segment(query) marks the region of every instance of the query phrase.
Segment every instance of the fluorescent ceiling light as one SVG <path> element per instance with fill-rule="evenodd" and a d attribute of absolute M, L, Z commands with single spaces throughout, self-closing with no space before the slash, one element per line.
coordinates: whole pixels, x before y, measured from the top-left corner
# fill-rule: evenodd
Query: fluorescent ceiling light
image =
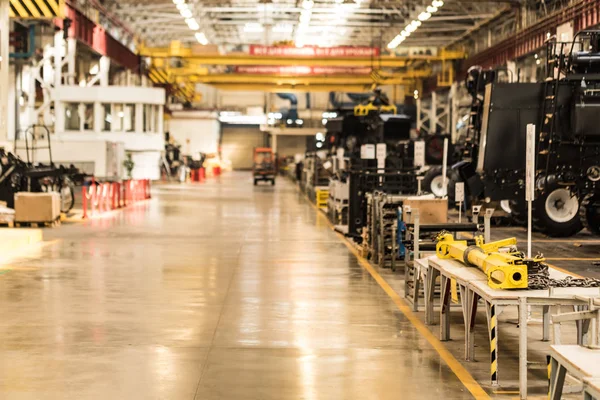
<path fill-rule="evenodd" d="M 417 27 L 411 24 L 410 24 L 406 26 L 405 31 L 409 33 L 410 33 L 414 32 L 417 28 Z"/>
<path fill-rule="evenodd" d="M 419 22 L 420 21 L 424 21 L 428 20 L 431 16 L 431 13 L 425 12 L 421 12 L 418 17 Z"/>
<path fill-rule="evenodd" d="M 206 45 L 208 44 L 208 40 L 206 36 L 203 32 L 197 32 L 195 35 L 196 38 L 198 42 L 202 45 Z"/>
<path fill-rule="evenodd" d="M 445 3 L 441 0 L 433 0 L 432 2 L 432 6 L 436 7 L 438 8 L 443 6 L 444 4 Z"/>
<path fill-rule="evenodd" d="M 185 20 L 185 21 L 190 29 L 193 30 L 199 30 L 200 27 L 197 21 L 193 18 L 189 18 Z"/>
<path fill-rule="evenodd" d="M 438 8 L 434 6 L 428 6 L 426 10 L 429 13 L 434 13 L 438 11 Z"/>
<path fill-rule="evenodd" d="M 182 3 L 177 4 L 177 9 L 181 11 L 184 10 L 189 9 L 189 7 L 187 3 L 186 5 L 183 1 Z"/>
<path fill-rule="evenodd" d="M 417 27 L 421 26 L 422 22 L 421 21 L 417 19 L 418 20 L 413 20 L 410 24 L 416 28 L 419 28 Z"/>
<path fill-rule="evenodd" d="M 188 18 L 192 18 L 193 16 L 193 15 L 192 11 L 188 9 L 183 9 L 185 10 L 181 10 L 180 13 L 182 17 L 187 19 Z"/>
<path fill-rule="evenodd" d="M 312 0 L 303 0 L 302 5 L 303 8 L 307 10 L 308 10 L 312 9 L 314 5 L 314 1 Z"/>
<path fill-rule="evenodd" d="M 400 34 L 401 36 L 406 37 L 410 36 L 410 32 L 409 32 L 405 30 L 403 30 Z"/>

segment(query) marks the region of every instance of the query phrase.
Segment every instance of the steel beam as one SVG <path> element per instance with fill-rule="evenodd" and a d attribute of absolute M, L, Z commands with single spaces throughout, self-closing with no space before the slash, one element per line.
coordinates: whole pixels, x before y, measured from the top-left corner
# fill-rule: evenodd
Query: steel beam
<path fill-rule="evenodd" d="M 302 93 L 311 92 L 329 92 L 333 91 L 354 92 L 368 92 L 372 91 L 372 85 L 340 84 L 310 85 L 289 85 L 291 84 L 274 85 L 265 83 L 263 84 L 228 83 L 224 84 L 210 84 L 215 88 L 221 90 L 244 91 L 258 91 L 275 93 L 278 92 L 298 92 Z"/>
<path fill-rule="evenodd" d="M 259 84 L 300 86 L 319 85 L 343 85 L 349 83 L 360 85 L 371 85 L 375 82 L 370 75 L 339 75 L 321 76 L 317 75 L 311 76 L 292 76 L 270 75 L 242 74 L 219 74 L 197 75 L 178 75 L 170 69 L 170 73 L 175 77 L 175 83 L 182 83 L 187 82 L 211 84 Z M 417 78 L 430 77 L 430 72 L 424 70 L 401 74 L 395 74 L 388 77 L 382 77 L 378 83 L 382 85 L 387 85 L 406 84 Z"/>
<path fill-rule="evenodd" d="M 330 66 L 353 67 L 369 67 L 373 66 L 389 68 L 396 68 L 405 67 L 408 63 L 416 61 L 438 62 L 446 60 L 462 59 L 465 54 L 461 51 L 443 51 L 438 55 L 383 56 L 372 59 L 368 57 L 293 57 L 267 56 L 255 56 L 244 54 L 193 54 L 189 48 L 182 48 L 172 51 L 168 48 L 141 48 L 140 56 L 145 57 L 162 58 L 179 57 L 196 64 L 209 65 L 236 65 L 243 66 L 248 65 L 275 66 Z"/>

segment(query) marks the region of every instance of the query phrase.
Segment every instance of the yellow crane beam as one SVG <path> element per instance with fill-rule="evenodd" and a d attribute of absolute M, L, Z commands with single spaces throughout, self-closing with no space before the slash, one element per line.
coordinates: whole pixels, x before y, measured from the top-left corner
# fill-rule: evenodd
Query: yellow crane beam
<path fill-rule="evenodd" d="M 276 85 L 265 83 L 254 84 L 236 83 L 221 83 L 210 85 L 219 90 L 244 91 L 255 91 L 272 93 L 283 92 L 297 92 L 301 93 L 310 92 L 329 92 L 333 91 L 348 92 L 368 92 L 372 91 L 372 84 L 365 85 L 355 84 L 328 84 L 296 85 L 284 84 L 280 85 Z"/>
<path fill-rule="evenodd" d="M 264 75 L 238 74 L 179 75 L 171 69 L 171 73 L 176 83 L 194 82 L 195 83 L 203 83 L 211 85 L 216 84 L 255 84 L 288 85 L 292 86 L 301 85 L 305 86 L 320 85 L 343 85 L 347 84 L 360 85 L 370 85 L 375 82 L 381 85 L 386 85 L 407 84 L 418 78 L 426 78 L 430 76 L 430 71 L 422 70 L 390 75 L 385 75 L 379 76 L 374 79 L 372 75 L 336 75 L 322 76 L 318 75 L 300 76 Z"/>
<path fill-rule="evenodd" d="M 164 59 L 173 57 L 182 58 L 190 62 L 201 65 L 259 66 L 291 66 L 352 67 L 398 68 L 405 67 L 415 61 L 438 62 L 465 58 L 465 53 L 461 51 L 451 51 L 445 50 L 436 55 L 384 56 L 372 58 L 368 57 L 304 57 L 260 56 L 244 54 L 194 54 L 190 48 L 180 47 L 152 48 L 142 47 L 138 53 L 143 57 L 150 57 L 156 59 Z"/>

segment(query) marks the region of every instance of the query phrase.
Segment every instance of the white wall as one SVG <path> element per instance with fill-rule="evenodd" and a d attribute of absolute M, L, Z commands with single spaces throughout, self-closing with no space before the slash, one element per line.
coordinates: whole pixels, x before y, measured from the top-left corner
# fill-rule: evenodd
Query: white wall
<path fill-rule="evenodd" d="M 170 135 L 181 147 L 183 154 L 190 155 L 195 158 L 198 157 L 198 153 L 217 153 L 218 151 L 220 132 L 220 125 L 215 112 L 197 111 L 179 111 L 173 113 L 172 118 L 168 120 L 166 130 L 170 132 Z"/>

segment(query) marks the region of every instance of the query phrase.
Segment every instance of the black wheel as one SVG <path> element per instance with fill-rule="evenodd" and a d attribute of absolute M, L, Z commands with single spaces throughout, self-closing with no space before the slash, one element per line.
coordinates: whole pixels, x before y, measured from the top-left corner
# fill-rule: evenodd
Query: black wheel
<path fill-rule="evenodd" d="M 75 203 L 74 186 L 72 182 L 69 178 L 65 177 L 60 183 L 58 189 L 58 193 L 60 194 L 61 206 L 61 212 L 66 214 L 72 209 Z"/>
<path fill-rule="evenodd" d="M 426 192 L 432 193 L 437 197 L 443 197 L 444 193 L 443 182 L 443 177 L 442 173 L 443 171 L 442 166 L 434 166 L 429 169 L 425 175 L 422 181 L 422 185 L 421 189 Z M 448 171 L 446 176 L 449 176 Z"/>
<path fill-rule="evenodd" d="M 271 182 L 274 187 L 275 184 L 275 179 L 272 179 Z"/>
<path fill-rule="evenodd" d="M 257 179 L 254 179 L 254 184 L 253 182 L 254 186 L 256 186 L 258 182 Z"/>
<path fill-rule="evenodd" d="M 513 223 L 517 225 L 527 225 L 527 206 L 524 201 L 514 200 L 509 200 L 508 205 L 510 209 L 510 218 Z"/>
<path fill-rule="evenodd" d="M 535 228 L 549 236 L 556 237 L 566 237 L 574 235 L 583 229 L 579 214 L 580 203 L 578 197 L 566 188 L 562 187 L 555 183 L 548 183 L 545 190 L 533 203 L 533 222 Z"/>
<path fill-rule="evenodd" d="M 581 203 L 579 212 L 580 220 L 584 227 L 588 229 L 592 233 L 596 235 L 600 235 L 600 194 L 595 193 L 591 193 L 586 195 Z"/>

